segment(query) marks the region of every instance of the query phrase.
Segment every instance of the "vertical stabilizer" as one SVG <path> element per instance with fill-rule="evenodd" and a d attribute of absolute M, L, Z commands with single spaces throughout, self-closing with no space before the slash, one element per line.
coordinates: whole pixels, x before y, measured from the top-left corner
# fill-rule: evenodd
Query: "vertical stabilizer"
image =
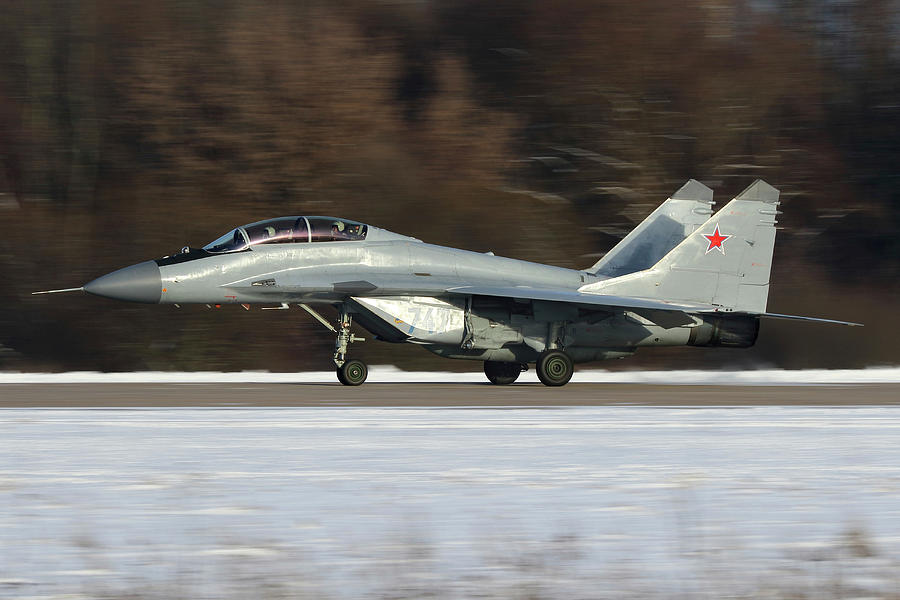
<path fill-rule="evenodd" d="M 775 236 L 775 229 L 779 191 L 761 180 L 757 180 L 649 269 L 582 287 L 580 291 L 590 293 L 623 295 L 718 305 L 728 310 L 757 313 L 765 312 Z"/>
<path fill-rule="evenodd" d="M 712 213 L 713 190 L 692 178 L 655 210 L 595 264 L 586 270 L 597 275 L 607 277 L 616 277 L 650 268 L 652 266 L 707 220 Z"/>

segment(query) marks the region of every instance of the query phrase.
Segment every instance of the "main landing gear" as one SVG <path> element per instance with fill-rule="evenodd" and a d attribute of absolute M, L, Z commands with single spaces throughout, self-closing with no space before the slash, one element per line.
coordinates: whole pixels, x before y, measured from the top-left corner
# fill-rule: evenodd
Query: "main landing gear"
<path fill-rule="evenodd" d="M 555 387 L 562 386 L 569 382 L 574 372 L 574 365 L 570 356 L 561 350 L 554 349 L 550 350 L 546 350 L 540 354 L 536 366 L 537 376 L 544 385 Z"/>
<path fill-rule="evenodd" d="M 519 363 L 512 362 L 484 361 L 484 372 L 491 383 L 495 385 L 508 385 L 516 381 L 522 371 L 527 370 L 526 366 Z"/>
<path fill-rule="evenodd" d="M 317 312 L 305 304 L 299 304 L 302 308 L 331 331 L 337 335 L 333 357 L 336 368 L 337 379 L 344 385 L 351 386 L 358 386 L 365 382 L 368 372 L 367 365 L 359 359 L 346 359 L 349 344 L 358 341 L 365 341 L 365 338 L 358 337 L 350 331 L 352 317 L 343 304 L 339 309 L 338 328 L 336 328 Z"/>
<path fill-rule="evenodd" d="M 554 387 L 562 386 L 569 382 L 574 372 L 574 365 L 570 356 L 560 349 L 550 349 L 541 353 L 536 364 L 537 376 L 544 385 Z M 516 381 L 520 374 L 528 368 L 524 364 L 513 362 L 484 361 L 484 372 L 491 383 L 495 385 L 509 385 Z"/>

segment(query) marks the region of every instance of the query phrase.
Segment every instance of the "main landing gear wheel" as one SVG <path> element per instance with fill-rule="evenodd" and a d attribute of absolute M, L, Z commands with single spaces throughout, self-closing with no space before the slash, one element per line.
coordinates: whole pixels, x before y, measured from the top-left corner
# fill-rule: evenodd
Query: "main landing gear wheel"
<path fill-rule="evenodd" d="M 540 380 L 544 385 L 553 387 L 562 386 L 569 382 L 574 372 L 574 365 L 572 359 L 564 352 L 560 350 L 550 350 L 542 352 L 538 360 L 536 367 L 537 374 Z"/>
<path fill-rule="evenodd" d="M 491 361 L 484 361 L 484 372 L 491 383 L 495 385 L 508 385 L 516 381 L 523 369 L 519 363 Z"/>
<path fill-rule="evenodd" d="M 336 371 L 338 380 L 344 385 L 351 386 L 359 386 L 367 379 L 367 366 L 363 361 L 356 359 L 345 361 L 340 367 L 337 367 Z"/>

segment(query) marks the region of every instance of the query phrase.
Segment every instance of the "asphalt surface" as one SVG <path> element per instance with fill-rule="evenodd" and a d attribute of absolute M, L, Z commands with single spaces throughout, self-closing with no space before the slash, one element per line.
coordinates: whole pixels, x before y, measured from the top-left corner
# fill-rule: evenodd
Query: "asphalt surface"
<path fill-rule="evenodd" d="M 85 384 L 0 384 L 0 408 L 40 408 L 223 407 L 484 407 L 602 406 L 607 405 L 674 406 L 822 405 L 827 406 L 900 405 L 900 384 L 799 385 L 795 386 L 722 386 L 611 384 L 570 384 L 561 388 L 549 388 L 539 384 L 519 384 L 501 387 L 484 384 L 367 383 L 359 387 L 346 387 L 336 383 L 258 384 L 212 384 L 93 383 Z"/>

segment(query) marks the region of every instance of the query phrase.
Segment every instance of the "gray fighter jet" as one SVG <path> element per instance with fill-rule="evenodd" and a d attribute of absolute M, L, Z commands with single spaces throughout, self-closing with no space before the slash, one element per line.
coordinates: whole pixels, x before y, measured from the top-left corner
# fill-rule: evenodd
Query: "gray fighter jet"
<path fill-rule="evenodd" d="M 564 386 L 573 375 L 573 364 L 629 356 L 642 347 L 685 346 L 747 348 L 755 343 L 761 318 L 795 319 L 852 325 L 856 323 L 768 313 L 766 309 L 780 192 L 759 179 L 713 215 L 712 189 L 691 179 L 592 267 L 579 271 L 428 244 L 417 239 L 347 219 L 317 216 L 293 216 L 270 219 L 239 227 L 201 248 L 184 247 L 180 253 L 120 269 L 77 288 L 44 292 L 77 291 L 132 302 L 171 304 L 275 304 L 287 310 L 294 303 L 337 335 L 333 357 L 340 383 L 360 386 L 368 375 L 364 362 L 348 358 L 349 344 L 363 340 L 350 332 L 354 321 L 383 341 L 415 343 L 442 357 L 483 361 L 486 377 L 497 386 L 513 383 L 528 364 L 535 364 L 539 379 L 548 386 Z M 334 326 L 312 306 L 326 304 L 337 307 L 338 317 Z"/>

